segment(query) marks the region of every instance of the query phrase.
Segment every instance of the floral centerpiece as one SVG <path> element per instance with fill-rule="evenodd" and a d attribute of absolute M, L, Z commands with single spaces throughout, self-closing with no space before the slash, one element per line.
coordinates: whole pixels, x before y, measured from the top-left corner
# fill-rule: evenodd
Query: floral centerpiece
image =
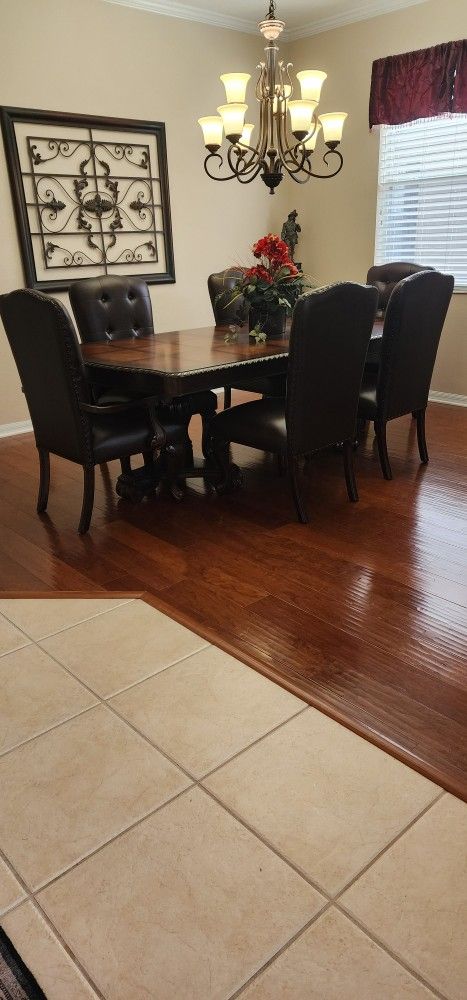
<path fill-rule="evenodd" d="M 260 262 L 249 268 L 242 268 L 242 275 L 238 280 L 234 289 L 229 295 L 229 304 L 241 296 L 249 312 L 249 332 L 258 339 L 264 339 L 268 334 L 274 336 L 284 332 L 286 316 L 290 315 L 297 300 L 307 286 L 304 276 L 290 258 L 289 246 L 277 235 L 269 234 L 256 242 L 253 246 L 253 255 Z"/>

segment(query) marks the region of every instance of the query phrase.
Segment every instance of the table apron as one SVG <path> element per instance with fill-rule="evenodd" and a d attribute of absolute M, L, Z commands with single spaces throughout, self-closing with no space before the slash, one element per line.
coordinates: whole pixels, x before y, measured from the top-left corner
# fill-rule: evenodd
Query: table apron
<path fill-rule="evenodd" d="M 208 368 L 193 372 L 166 374 L 160 372 L 142 371 L 115 366 L 106 366 L 85 362 L 87 379 L 91 384 L 115 389 L 130 390 L 169 399 L 189 393 L 235 385 L 241 381 L 242 383 L 269 375 L 287 373 L 288 355 L 278 357 L 266 358 L 229 366 L 225 368 Z"/>

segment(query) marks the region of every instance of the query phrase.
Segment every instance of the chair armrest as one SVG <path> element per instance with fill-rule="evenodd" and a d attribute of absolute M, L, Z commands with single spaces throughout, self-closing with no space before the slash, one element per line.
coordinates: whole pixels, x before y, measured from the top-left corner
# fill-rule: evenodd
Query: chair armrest
<path fill-rule="evenodd" d="M 141 397 L 141 398 L 129 401 L 125 403 L 102 405 L 90 404 L 83 402 L 79 404 L 82 411 L 91 415 L 99 415 L 114 414 L 133 410 L 142 407 L 146 409 L 153 432 L 152 448 L 157 449 L 162 448 L 166 442 L 166 435 L 164 427 L 160 422 L 157 415 L 157 407 L 159 403 L 158 397 Z"/>
<path fill-rule="evenodd" d="M 103 405 L 91 404 L 80 402 L 80 409 L 85 412 L 94 415 L 101 415 L 118 413 L 133 409 L 138 407 L 145 406 L 149 409 L 155 407 L 159 402 L 157 397 L 142 397 L 137 399 L 123 403 Z"/>

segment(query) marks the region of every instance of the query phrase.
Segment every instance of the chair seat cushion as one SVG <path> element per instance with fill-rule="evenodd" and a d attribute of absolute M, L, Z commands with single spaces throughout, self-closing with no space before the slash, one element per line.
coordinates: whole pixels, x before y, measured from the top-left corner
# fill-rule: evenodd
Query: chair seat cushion
<path fill-rule="evenodd" d="M 358 410 L 358 415 L 367 419 L 374 419 L 376 415 L 377 404 L 376 401 L 376 389 L 378 372 L 365 369 L 360 391 Z"/>
<path fill-rule="evenodd" d="M 239 443 L 262 450 L 276 452 L 284 452 L 286 446 L 285 398 L 275 398 L 271 397 L 231 407 L 218 413 L 214 418 L 211 425 L 211 430 L 214 437 L 221 440 Z"/>
<path fill-rule="evenodd" d="M 137 398 L 142 397 L 142 393 L 127 393 L 109 388 L 105 389 L 98 388 L 93 394 L 96 404 L 102 406 L 120 404 L 130 402 Z"/>
<path fill-rule="evenodd" d="M 110 415 L 97 415 L 92 417 L 92 439 L 95 463 L 105 462 L 114 459 L 141 453 L 150 449 L 154 435 L 146 409 L 141 408 Z M 186 442 L 186 431 L 184 425 L 169 419 L 164 419 L 162 415 L 157 413 L 166 435 L 166 443 L 184 446 Z"/>
<path fill-rule="evenodd" d="M 97 463 L 142 452 L 149 449 L 153 437 L 153 433 L 147 416 L 144 409 L 113 414 L 92 416 L 92 439 L 94 456 Z"/>
<path fill-rule="evenodd" d="M 261 377 L 252 380 L 234 384 L 232 388 L 243 391 L 247 391 L 269 396 L 281 397 L 285 397 L 286 393 L 286 374 L 276 375 Z"/>

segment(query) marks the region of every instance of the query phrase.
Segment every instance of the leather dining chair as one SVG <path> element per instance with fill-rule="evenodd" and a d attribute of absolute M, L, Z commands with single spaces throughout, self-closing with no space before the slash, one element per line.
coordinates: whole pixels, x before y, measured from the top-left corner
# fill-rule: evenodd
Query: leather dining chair
<path fill-rule="evenodd" d="M 221 326 L 233 324 L 242 325 L 245 320 L 245 299 L 240 294 L 233 302 L 229 301 L 230 296 L 236 285 L 236 281 L 244 274 L 241 269 L 233 267 L 220 272 L 211 274 L 208 278 L 208 289 L 216 325 Z M 224 408 L 231 407 L 231 388 L 266 395 L 283 397 L 285 393 L 286 375 L 274 375 L 238 383 L 232 386 L 224 386 Z"/>
<path fill-rule="evenodd" d="M 136 339 L 155 335 L 151 301 L 148 287 L 145 281 L 137 276 L 106 276 L 79 279 L 71 284 L 69 296 L 81 340 L 86 343 L 129 338 Z M 200 413 L 203 427 L 203 454 L 206 454 L 209 422 L 217 408 L 217 395 L 209 390 L 182 396 L 171 402 L 158 404 L 158 413 L 162 423 L 172 424 L 178 420 L 185 430 L 185 449 L 187 465 L 193 465 L 193 454 L 188 428 L 192 416 Z M 135 398 L 134 394 L 122 395 L 121 390 L 113 391 L 108 388 L 96 393 L 96 402 L 101 404 L 125 401 Z M 129 472 L 129 459 L 124 470 Z M 153 460 L 146 456 L 145 461 Z"/>
<path fill-rule="evenodd" d="M 391 294 L 386 311 L 382 339 L 381 364 L 376 372 L 366 370 L 361 387 L 358 414 L 361 419 L 374 421 L 380 463 L 385 480 L 393 479 L 387 448 L 386 427 L 388 421 L 410 413 L 416 417 L 418 445 L 421 463 L 426 464 L 428 459 L 425 431 L 425 416 L 431 380 L 439 342 L 454 286 L 454 277 L 432 270 L 411 274 L 398 283 Z"/>
<path fill-rule="evenodd" d="M 376 286 L 378 293 L 378 301 L 377 318 L 383 318 L 392 292 L 398 283 L 409 275 L 422 271 L 433 270 L 433 268 L 409 262 L 396 261 L 370 267 L 367 274 L 367 284 Z M 366 366 L 370 370 L 377 370 L 381 359 L 381 340 L 371 340 Z"/>
<path fill-rule="evenodd" d="M 154 440 L 157 427 L 151 420 L 152 400 L 143 399 L 97 406 L 93 401 L 89 385 L 86 379 L 77 336 L 69 314 L 61 303 L 36 291 L 20 289 L 0 297 L 0 311 L 31 416 L 40 463 L 40 481 L 37 505 L 37 512 L 46 511 L 50 481 L 50 452 L 81 465 L 84 473 L 84 492 L 78 531 L 81 535 L 87 532 L 91 520 L 94 498 L 94 465 L 149 451 L 154 445 L 159 446 L 167 442 Z M 175 436 L 179 430 L 175 426 L 171 431 Z M 166 428 L 166 440 L 170 434 Z"/>
<path fill-rule="evenodd" d="M 368 270 L 367 277 L 367 284 L 375 286 L 378 290 L 378 315 L 384 316 L 392 292 L 397 284 L 402 280 L 410 275 L 424 271 L 434 270 L 434 268 L 414 263 L 397 261 L 373 266 Z"/>
<path fill-rule="evenodd" d="M 298 459 L 338 443 L 343 443 L 344 468 L 348 495 L 351 501 L 358 501 L 358 495 L 353 466 L 353 442 L 360 384 L 377 305 L 377 290 L 371 287 L 345 282 L 303 294 L 298 300 L 293 315 L 291 334 L 286 398 L 269 397 L 236 406 L 218 413 L 212 422 L 213 454 L 223 471 L 223 482 L 217 487 L 219 492 L 226 491 L 232 483 L 232 467 L 229 461 L 229 443 L 233 442 L 285 456 L 298 518 L 303 524 L 308 521 L 307 511 L 300 493 Z"/>

